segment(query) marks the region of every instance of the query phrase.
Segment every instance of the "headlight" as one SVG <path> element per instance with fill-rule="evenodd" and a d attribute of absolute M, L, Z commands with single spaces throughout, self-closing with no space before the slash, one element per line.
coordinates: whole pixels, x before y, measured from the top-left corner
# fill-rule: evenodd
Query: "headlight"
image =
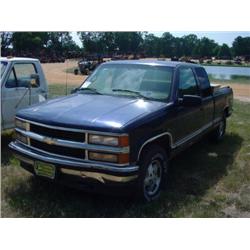
<path fill-rule="evenodd" d="M 103 153 L 93 152 L 89 152 L 89 154 L 88 156 L 90 160 L 101 161 L 110 162 L 115 163 L 124 164 L 129 162 L 129 155 L 127 154 L 117 154 Z"/>
<path fill-rule="evenodd" d="M 94 144 L 98 144 L 112 146 L 128 146 L 128 136 L 106 136 L 100 135 L 90 134 L 88 139 L 89 143 Z"/>
<path fill-rule="evenodd" d="M 28 141 L 26 136 L 25 136 L 18 132 L 16 132 L 15 135 L 16 140 L 17 140 L 23 143 L 27 144 L 27 140 Z"/>
<path fill-rule="evenodd" d="M 15 120 L 15 127 L 23 130 L 29 130 L 29 123 L 23 121 L 18 119 L 17 117 Z"/>

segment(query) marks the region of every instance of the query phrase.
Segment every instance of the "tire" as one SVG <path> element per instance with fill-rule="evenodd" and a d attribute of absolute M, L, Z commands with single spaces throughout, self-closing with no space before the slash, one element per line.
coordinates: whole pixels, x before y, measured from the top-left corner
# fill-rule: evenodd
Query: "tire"
<path fill-rule="evenodd" d="M 226 118 L 224 114 L 222 118 L 222 119 L 216 128 L 212 133 L 212 137 L 211 135 L 213 141 L 216 142 L 220 142 L 223 138 L 225 134 L 226 130 Z"/>
<path fill-rule="evenodd" d="M 165 150 L 161 147 L 157 145 L 151 145 L 143 151 L 141 159 L 139 163 L 140 168 L 139 173 L 138 185 L 137 196 L 140 200 L 149 202 L 157 199 L 160 195 L 161 188 L 162 188 L 166 181 L 167 170 L 168 162 L 168 158 Z"/>

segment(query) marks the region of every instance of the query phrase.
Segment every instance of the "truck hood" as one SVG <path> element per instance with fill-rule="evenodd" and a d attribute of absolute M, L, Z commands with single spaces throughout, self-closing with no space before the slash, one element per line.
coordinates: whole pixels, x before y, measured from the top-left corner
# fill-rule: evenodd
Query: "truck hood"
<path fill-rule="evenodd" d="M 167 105 L 167 103 L 160 102 L 129 97 L 113 96 L 89 94 L 76 94 L 54 99 L 41 103 L 19 111 L 17 115 L 18 117 L 37 122 L 57 126 L 95 130 L 104 131 L 122 131 L 124 127 L 137 119 L 147 115 L 150 113 L 160 109 Z"/>

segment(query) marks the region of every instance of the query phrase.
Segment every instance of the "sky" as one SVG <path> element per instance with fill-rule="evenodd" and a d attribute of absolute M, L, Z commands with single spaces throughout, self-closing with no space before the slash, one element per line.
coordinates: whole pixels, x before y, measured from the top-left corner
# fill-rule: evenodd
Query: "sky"
<path fill-rule="evenodd" d="M 200 38 L 205 36 L 211 39 L 216 40 L 214 41 L 221 45 L 224 43 L 225 43 L 230 46 L 231 46 L 234 40 L 237 36 L 241 36 L 243 37 L 250 36 L 250 32 L 244 32 L 246 31 L 239 32 L 241 31 L 233 32 L 209 32 L 185 31 L 184 32 L 180 31 L 176 32 L 170 31 L 170 33 L 176 37 L 181 37 L 185 35 L 191 34 L 195 34 Z M 76 32 L 72 32 L 73 40 L 80 46 L 82 46 L 82 44 Z M 165 32 L 150 32 L 148 33 L 152 33 L 156 36 L 160 36 L 159 37 Z"/>

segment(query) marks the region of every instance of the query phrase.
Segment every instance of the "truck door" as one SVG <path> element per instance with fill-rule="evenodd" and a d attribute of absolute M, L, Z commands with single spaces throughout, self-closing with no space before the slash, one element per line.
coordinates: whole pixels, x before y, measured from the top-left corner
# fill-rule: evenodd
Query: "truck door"
<path fill-rule="evenodd" d="M 32 103 L 31 91 L 30 87 L 33 80 L 31 75 L 36 73 L 33 63 L 14 63 L 10 70 L 9 75 L 5 78 L 7 79 L 2 88 L 2 125 L 4 129 L 14 127 L 14 121 L 15 115 L 18 110 L 28 106 Z"/>
<path fill-rule="evenodd" d="M 176 135 L 174 139 L 174 143 L 180 144 L 185 142 L 189 140 L 194 135 L 198 132 L 202 125 L 203 113 L 201 106 L 188 107 L 180 104 L 176 108 L 175 112 L 176 112 L 175 116 L 176 116 L 174 127 L 174 134 Z M 178 99 L 180 99 L 185 95 L 189 95 L 200 96 L 200 94 L 196 79 L 193 71 L 191 67 L 181 66 L 177 71 L 177 84 L 178 88 L 177 93 Z"/>
<path fill-rule="evenodd" d="M 201 92 L 202 100 L 203 115 L 202 126 L 203 126 L 205 127 L 210 125 L 214 118 L 214 100 L 211 87 L 210 84 L 207 74 L 204 68 L 200 67 L 195 67 L 195 69 L 194 69 L 198 80 Z"/>

